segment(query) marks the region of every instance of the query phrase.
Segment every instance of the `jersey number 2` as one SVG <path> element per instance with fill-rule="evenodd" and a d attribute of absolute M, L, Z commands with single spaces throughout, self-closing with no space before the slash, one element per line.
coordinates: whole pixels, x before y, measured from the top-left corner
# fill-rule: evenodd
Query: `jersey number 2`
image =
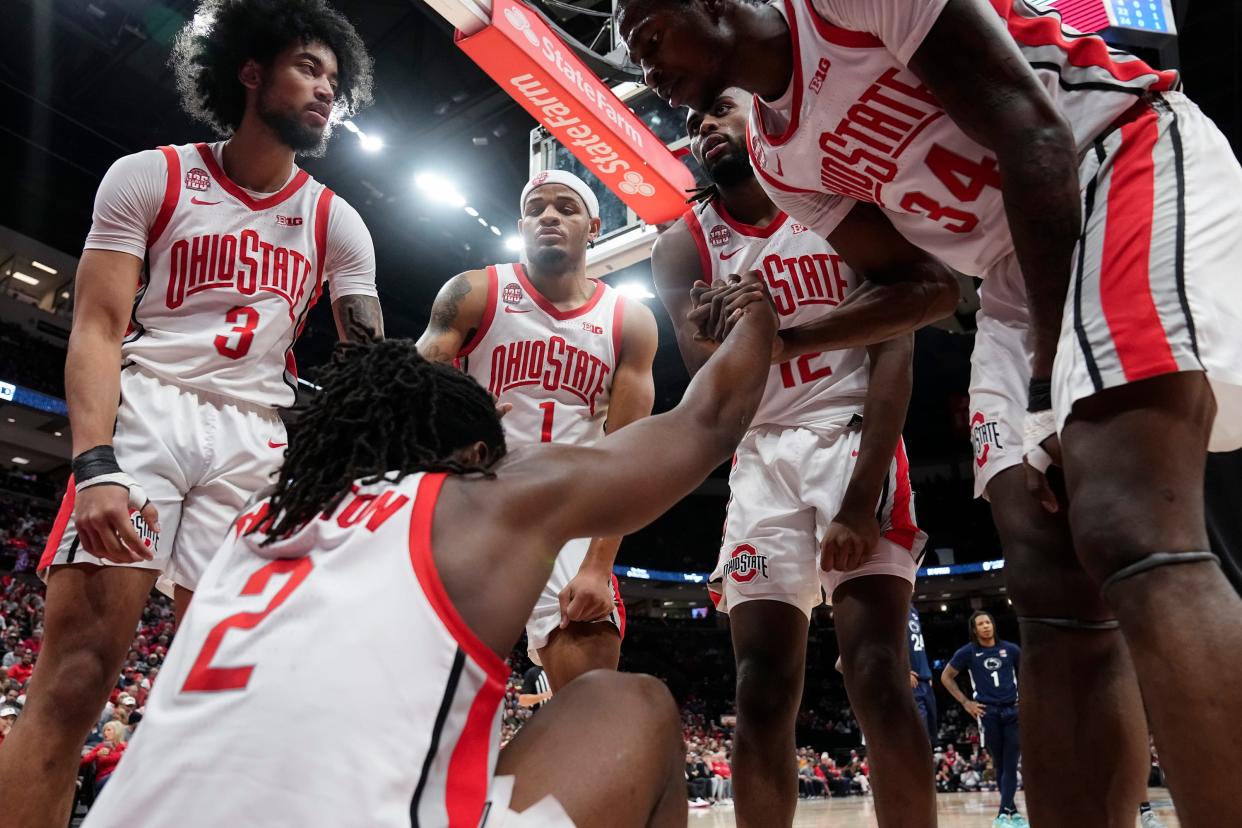
<path fill-rule="evenodd" d="M 261 595 L 274 575 L 287 575 L 288 579 L 272 598 L 262 611 L 238 613 L 224 618 L 212 628 L 190 670 L 181 692 L 212 692 L 245 689 L 254 669 L 253 665 L 230 667 L 215 667 L 211 664 L 227 632 L 231 629 L 249 630 L 254 628 L 283 603 L 304 581 L 314 566 L 310 557 L 274 560 L 262 567 L 249 578 L 240 593 L 241 596 Z"/>
<path fill-rule="evenodd" d="M 217 335 L 214 340 L 215 347 L 220 354 L 230 359 L 239 359 L 247 354 L 253 342 L 254 332 L 260 321 L 260 316 L 257 310 L 248 306 L 239 306 L 231 309 L 225 316 L 226 323 L 233 325 L 229 334 Z M 230 341 L 234 333 L 237 338 L 235 343 Z"/>

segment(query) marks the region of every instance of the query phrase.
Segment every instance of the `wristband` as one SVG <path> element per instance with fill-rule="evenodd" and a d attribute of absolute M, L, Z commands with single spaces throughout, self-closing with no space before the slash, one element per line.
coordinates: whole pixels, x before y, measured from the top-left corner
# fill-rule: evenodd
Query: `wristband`
<path fill-rule="evenodd" d="M 80 492 L 91 487 L 101 485 L 117 485 L 126 488 L 128 493 L 128 505 L 133 509 L 141 510 L 150 502 L 143 488 L 129 475 L 122 470 L 116 460 L 114 449 L 109 445 L 101 445 L 83 452 L 73 459 L 71 464 L 75 482 L 75 491 Z"/>
<path fill-rule="evenodd" d="M 1043 441 L 1056 434 L 1056 416 L 1051 409 L 1027 412 L 1024 421 L 1023 445 L 1025 461 L 1043 475 L 1054 460 L 1042 446 Z"/>
<path fill-rule="evenodd" d="M 1051 396 L 1052 384 L 1051 379 L 1047 378 L 1040 379 L 1032 377 L 1029 383 L 1028 392 L 1028 412 L 1041 412 L 1052 408 L 1052 400 Z"/>

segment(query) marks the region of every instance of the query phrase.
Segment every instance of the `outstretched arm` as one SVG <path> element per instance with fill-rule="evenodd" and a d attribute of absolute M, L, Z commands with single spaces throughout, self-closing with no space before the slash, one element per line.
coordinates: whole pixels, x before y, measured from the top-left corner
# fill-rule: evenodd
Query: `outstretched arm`
<path fill-rule="evenodd" d="M 488 295 L 488 273 L 482 269 L 459 273 L 443 285 L 433 304 L 428 326 L 417 341 L 417 347 L 421 355 L 429 361 L 443 363 L 452 362 L 475 333 L 485 314 Z"/>
<path fill-rule="evenodd" d="M 692 376 L 703 366 L 718 345 L 715 341 L 702 335 L 699 325 L 690 315 L 694 305 L 691 294 L 696 285 L 710 279 L 711 273 L 704 273 L 696 245 L 685 220 L 681 219 L 657 238 L 651 257 L 653 278 L 657 294 L 673 322 L 679 349 L 688 372 Z"/>

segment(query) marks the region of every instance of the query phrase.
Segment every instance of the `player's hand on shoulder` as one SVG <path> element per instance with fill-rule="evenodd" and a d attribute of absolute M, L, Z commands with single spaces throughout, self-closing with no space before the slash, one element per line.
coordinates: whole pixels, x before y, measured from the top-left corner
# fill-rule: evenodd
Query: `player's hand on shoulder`
<path fill-rule="evenodd" d="M 74 506 L 75 526 L 83 547 L 92 555 L 118 563 L 133 563 L 152 560 L 153 554 L 139 535 L 130 517 L 129 491 L 125 486 L 106 484 L 83 488 L 75 494 Z M 138 513 L 149 529 L 158 533 L 158 512 L 153 502 L 147 501 Z"/>
<path fill-rule="evenodd" d="M 559 593 L 561 620 L 560 627 L 565 628 L 570 622 L 593 622 L 607 617 L 615 608 L 615 600 L 609 579 L 592 572 L 579 572 Z"/>
<path fill-rule="evenodd" d="M 873 513 L 853 513 L 843 508 L 834 518 L 830 524 L 821 544 L 821 570 L 847 572 L 858 568 L 874 551 L 880 539 L 880 524 Z"/>

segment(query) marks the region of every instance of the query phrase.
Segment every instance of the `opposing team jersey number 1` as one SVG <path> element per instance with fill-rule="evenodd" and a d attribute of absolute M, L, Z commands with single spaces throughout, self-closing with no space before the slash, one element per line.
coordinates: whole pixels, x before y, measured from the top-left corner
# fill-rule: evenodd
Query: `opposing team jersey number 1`
<path fill-rule="evenodd" d="M 233 629 L 252 630 L 282 604 L 302 584 L 313 568 L 311 557 L 274 559 L 252 574 L 240 592 L 241 597 L 263 594 L 273 576 L 284 575 L 288 578 L 261 611 L 236 613 L 223 619 L 211 629 L 185 680 L 181 692 L 211 692 L 246 689 L 255 665 L 220 667 L 211 665 L 226 634 Z"/>
<path fill-rule="evenodd" d="M 233 326 L 228 334 L 217 335 L 214 340 L 215 347 L 220 354 L 230 359 L 239 359 L 247 354 L 253 342 L 254 332 L 260 321 L 260 314 L 255 308 L 247 306 L 236 306 L 225 315 L 225 322 Z"/>
<path fill-rule="evenodd" d="M 963 204 L 977 200 L 984 188 L 990 186 L 999 189 L 1001 184 L 997 161 L 988 155 L 979 161 L 973 161 L 949 150 L 938 144 L 933 144 L 925 159 L 927 167 L 945 187 L 953 197 Z M 913 191 L 905 194 L 900 204 L 902 210 L 923 215 L 952 232 L 959 233 L 968 233 L 978 225 L 978 216 L 949 205 L 942 204 L 929 195 L 920 191 Z"/>

